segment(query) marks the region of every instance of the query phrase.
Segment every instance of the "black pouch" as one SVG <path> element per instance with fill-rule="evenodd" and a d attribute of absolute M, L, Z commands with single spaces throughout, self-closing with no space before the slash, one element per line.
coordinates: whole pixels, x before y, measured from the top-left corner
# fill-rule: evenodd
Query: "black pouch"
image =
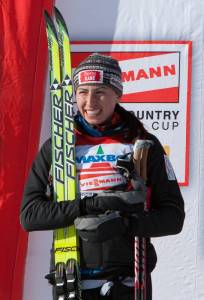
<path fill-rule="evenodd" d="M 87 242 L 102 242 L 108 240 L 125 233 L 127 229 L 125 222 L 127 222 L 127 220 L 121 216 L 119 212 L 115 211 L 113 212 L 108 211 L 104 214 L 96 215 L 89 215 L 77 218 L 74 222 L 75 227 L 77 231 L 77 232 L 81 239 Z"/>

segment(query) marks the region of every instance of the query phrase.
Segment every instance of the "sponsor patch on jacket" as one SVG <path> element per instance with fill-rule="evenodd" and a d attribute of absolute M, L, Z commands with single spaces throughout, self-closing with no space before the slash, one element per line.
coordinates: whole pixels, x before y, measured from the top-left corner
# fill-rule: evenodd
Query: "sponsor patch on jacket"
<path fill-rule="evenodd" d="M 123 155 L 132 151 L 132 144 L 128 144 L 116 143 L 112 142 L 107 144 L 103 143 L 94 145 L 77 145 L 76 150 L 77 177 L 78 185 L 78 189 L 81 193 L 93 191 L 98 190 L 106 190 L 126 183 L 126 179 L 120 172 L 116 165 L 117 160 L 118 156 Z"/>
<path fill-rule="evenodd" d="M 173 167 L 167 155 L 164 155 L 165 165 L 167 174 L 168 180 L 173 181 L 171 180 L 176 180 L 175 174 L 173 168 Z"/>

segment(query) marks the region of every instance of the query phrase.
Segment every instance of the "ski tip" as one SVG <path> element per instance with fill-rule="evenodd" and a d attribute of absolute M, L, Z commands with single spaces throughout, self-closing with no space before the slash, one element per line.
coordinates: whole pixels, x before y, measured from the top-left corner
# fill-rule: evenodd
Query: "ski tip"
<path fill-rule="evenodd" d="M 48 13 L 45 9 L 44 11 L 44 15 L 46 23 L 46 27 L 48 28 L 50 27 L 56 39 L 58 40 L 57 32 L 55 26 L 51 17 L 49 13 L 49 11 Z"/>
<path fill-rule="evenodd" d="M 54 7 L 55 14 L 59 16 L 63 19 L 62 15 L 58 8 L 55 6 Z"/>
<path fill-rule="evenodd" d="M 61 23 L 64 29 L 67 33 L 68 35 L 68 31 L 66 23 L 61 13 L 57 7 L 55 5 L 54 10 L 55 16 L 57 23 Z"/>
<path fill-rule="evenodd" d="M 44 10 L 44 16 L 47 22 L 48 20 L 48 23 L 51 18 L 50 15 L 47 10 Z"/>
<path fill-rule="evenodd" d="M 48 26 L 52 28 L 53 28 L 53 22 L 51 17 L 48 11 L 44 10 L 44 15 L 46 23 L 46 26 Z"/>

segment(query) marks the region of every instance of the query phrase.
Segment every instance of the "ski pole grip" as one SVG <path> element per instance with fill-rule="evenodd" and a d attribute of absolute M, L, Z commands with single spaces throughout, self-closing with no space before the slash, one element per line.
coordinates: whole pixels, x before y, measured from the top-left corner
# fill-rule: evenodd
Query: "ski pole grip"
<path fill-rule="evenodd" d="M 134 145 L 133 150 L 133 159 L 136 170 L 139 176 L 145 181 L 147 180 L 147 162 L 148 152 L 150 147 L 153 143 L 153 141 L 149 140 L 145 140 L 137 139 Z"/>

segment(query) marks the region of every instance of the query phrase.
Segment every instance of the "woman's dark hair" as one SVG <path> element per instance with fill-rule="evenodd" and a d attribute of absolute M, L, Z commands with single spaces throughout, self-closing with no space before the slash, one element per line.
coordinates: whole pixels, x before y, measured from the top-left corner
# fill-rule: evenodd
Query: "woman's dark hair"
<path fill-rule="evenodd" d="M 142 123 L 138 119 L 132 111 L 128 111 L 118 104 L 117 103 L 115 111 L 119 113 L 119 114 L 126 123 L 124 134 L 124 137 L 127 142 L 131 142 L 135 140 L 135 138 L 145 139 L 147 134 L 147 132 Z"/>

